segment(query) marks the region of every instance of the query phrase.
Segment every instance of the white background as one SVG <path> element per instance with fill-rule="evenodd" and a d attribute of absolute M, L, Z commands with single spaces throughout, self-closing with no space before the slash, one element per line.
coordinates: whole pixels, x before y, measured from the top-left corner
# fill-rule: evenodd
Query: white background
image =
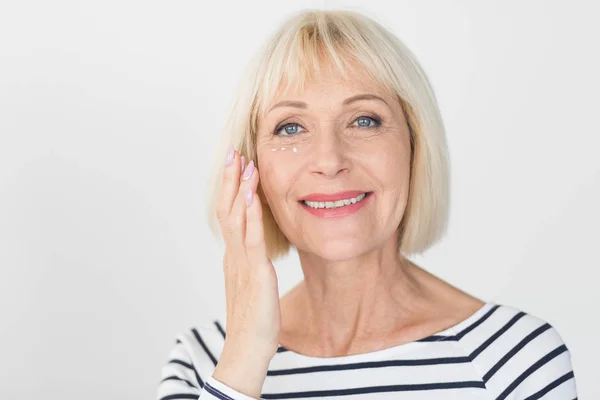
<path fill-rule="evenodd" d="M 267 34 L 290 12 L 309 7 L 352 8 L 375 18 L 396 33 L 417 55 L 434 86 L 447 129 L 452 169 L 452 207 L 449 233 L 443 242 L 414 261 L 447 281 L 483 299 L 512 305 L 549 321 L 558 329 L 571 351 L 581 399 L 600 399 L 597 381 L 599 300 L 598 288 L 600 205 L 599 53 L 598 2 L 591 1 L 423 1 L 279 1 L 18 1 L 2 0 L 0 14 L 0 399 L 152 399 L 176 334 L 194 325 L 203 325 L 225 312 L 221 265 L 223 248 L 209 233 L 205 217 L 207 169 L 237 83 L 245 65 Z M 296 253 L 276 263 L 282 294 L 302 279 Z"/>

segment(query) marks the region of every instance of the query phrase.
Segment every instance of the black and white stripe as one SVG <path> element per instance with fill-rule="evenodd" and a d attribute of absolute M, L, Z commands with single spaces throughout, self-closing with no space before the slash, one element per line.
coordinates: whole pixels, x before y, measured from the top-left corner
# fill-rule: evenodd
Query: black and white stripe
<path fill-rule="evenodd" d="M 401 392 L 403 400 L 461 399 L 465 400 L 486 398 L 501 400 L 524 399 L 575 399 L 577 394 L 569 350 L 556 330 L 549 324 L 541 319 L 509 306 L 487 303 L 484 307 L 459 324 L 417 341 L 374 352 L 341 357 L 321 358 L 302 355 L 281 346 L 271 361 L 261 395 L 262 399 L 372 399 L 397 399 Z M 178 336 L 169 360 L 163 370 L 157 400 L 191 399 L 251 400 L 251 398 L 213 379 L 211 375 L 218 361 L 227 332 L 219 321 L 215 320 L 212 325 L 214 329 L 194 327 Z"/>

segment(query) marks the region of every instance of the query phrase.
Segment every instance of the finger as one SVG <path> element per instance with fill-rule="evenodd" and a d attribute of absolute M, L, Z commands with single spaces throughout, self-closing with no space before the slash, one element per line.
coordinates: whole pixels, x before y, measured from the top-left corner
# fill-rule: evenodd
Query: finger
<path fill-rule="evenodd" d="M 233 246 L 237 248 L 243 248 L 244 257 L 246 254 L 245 246 L 246 224 L 246 202 L 245 198 L 248 190 L 256 190 L 257 182 L 257 175 L 255 171 L 254 162 L 250 161 L 246 167 L 244 173 L 240 179 L 239 189 L 231 211 L 229 224 L 233 227 L 230 237 Z"/>
<path fill-rule="evenodd" d="M 219 197 L 219 201 L 216 212 L 224 239 L 229 234 L 230 228 L 227 224 L 228 218 L 231 213 L 231 210 L 239 189 L 239 179 L 241 167 L 241 162 L 238 151 L 234 150 L 232 159 L 230 165 L 226 165 L 223 171 L 222 179 Z"/>
<path fill-rule="evenodd" d="M 247 257 L 251 265 L 263 265 L 269 262 L 265 239 L 264 232 L 264 228 L 262 216 L 262 204 L 258 195 L 254 188 L 251 193 L 251 201 L 246 210 L 246 234 L 245 241 Z M 256 176 L 257 185 L 260 178 L 257 168 L 254 173 Z"/>

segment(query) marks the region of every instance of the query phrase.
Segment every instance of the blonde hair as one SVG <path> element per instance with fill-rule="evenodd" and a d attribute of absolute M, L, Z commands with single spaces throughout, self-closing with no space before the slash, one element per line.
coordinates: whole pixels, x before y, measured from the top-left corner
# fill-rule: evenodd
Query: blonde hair
<path fill-rule="evenodd" d="M 219 227 L 216 215 L 224 166 L 225 151 L 230 143 L 248 160 L 257 160 L 256 139 L 259 118 L 282 87 L 303 87 L 305 82 L 320 70 L 322 63 L 330 68 L 333 64 L 347 78 L 346 64 L 357 62 L 383 88 L 396 97 L 402 106 L 410 130 L 412 154 L 409 193 L 404 215 L 399 226 L 398 251 L 406 256 L 425 251 L 445 234 L 449 216 L 449 159 L 443 123 L 432 87 L 413 53 L 393 34 L 371 18 L 350 10 L 302 10 L 287 18 L 269 38 L 252 61 L 241 80 L 214 159 L 208 188 L 209 198 L 207 210 L 209 225 L 214 235 L 219 236 Z M 257 192 L 262 203 L 265 238 L 269 257 L 274 260 L 287 254 L 291 244 L 281 231 L 270 210 L 259 182 Z"/>

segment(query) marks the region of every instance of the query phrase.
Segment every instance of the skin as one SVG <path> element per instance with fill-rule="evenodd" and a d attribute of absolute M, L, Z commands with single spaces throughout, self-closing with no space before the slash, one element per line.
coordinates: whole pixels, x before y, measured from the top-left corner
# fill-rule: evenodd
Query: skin
<path fill-rule="evenodd" d="M 440 331 L 459 322 L 475 312 L 484 302 L 439 279 L 397 253 L 397 229 L 406 208 L 409 186 L 411 153 L 409 128 L 399 101 L 381 88 L 358 68 L 352 68 L 347 81 L 335 70 L 320 73 L 300 91 L 279 92 L 271 105 L 285 100 L 300 101 L 307 104 L 306 108 L 287 106 L 275 107 L 259 119 L 257 139 L 258 168 L 263 191 L 279 227 L 298 251 L 305 279 L 281 298 L 281 329 L 278 341 L 289 349 L 302 354 L 319 357 L 334 357 L 374 351 L 415 340 Z M 374 192 L 368 203 L 353 215 L 332 219 L 318 218 L 304 210 L 298 202 L 299 198 L 311 193 L 330 193 L 354 189 Z M 384 100 L 360 100 L 344 106 L 343 101 L 358 94 L 375 94 Z M 381 120 L 379 128 L 371 116 Z M 282 125 L 290 123 L 289 128 L 281 129 Z"/>
<path fill-rule="evenodd" d="M 357 68 L 351 71 L 347 81 L 333 71 L 321 73 L 300 92 L 278 93 L 272 104 L 282 101 L 302 101 L 305 107 L 275 107 L 260 118 L 257 136 L 257 169 L 251 159 L 243 169 L 241 155 L 231 147 L 227 157 L 217 214 L 226 245 L 223 263 L 226 296 L 227 326 L 226 341 L 212 376 L 217 380 L 253 398 L 259 398 L 272 357 L 280 344 L 295 352 L 316 357 L 334 357 L 374 351 L 422 338 L 462 321 L 481 307 L 484 303 L 425 271 L 397 253 L 397 228 L 405 211 L 408 195 L 411 152 L 409 130 L 398 100 L 383 91 Z M 256 192 L 259 182 L 274 216 L 281 229 L 298 251 L 305 279 L 280 299 L 276 272 L 267 252 L 262 221 L 262 203 Z M 319 218 L 306 211 L 297 200 L 313 192 L 330 193 L 347 190 L 372 191 L 356 214 L 334 219 Z M 379 96 L 382 100 L 364 99 L 348 103 L 348 98 L 365 94 Z M 281 124 L 297 123 L 284 130 Z"/>

